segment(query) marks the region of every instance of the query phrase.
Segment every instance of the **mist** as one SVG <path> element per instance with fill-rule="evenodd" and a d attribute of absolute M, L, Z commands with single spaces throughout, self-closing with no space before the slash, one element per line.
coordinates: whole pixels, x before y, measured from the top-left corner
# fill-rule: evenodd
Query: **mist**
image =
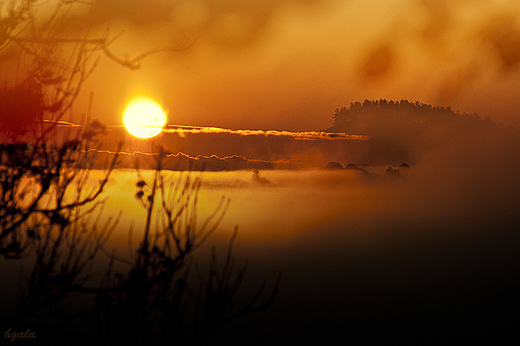
<path fill-rule="evenodd" d="M 243 298 L 263 277 L 272 285 L 278 271 L 282 271 L 282 286 L 271 309 L 235 321 L 219 330 L 214 340 L 215 344 L 250 344 L 255 339 L 267 344 L 282 342 L 334 342 L 338 341 L 369 342 L 395 340 L 405 344 L 417 342 L 441 342 L 449 340 L 501 339 L 514 334 L 516 318 L 512 317 L 519 305 L 518 299 L 520 260 L 517 249 L 520 243 L 517 231 L 520 220 L 520 185 L 517 178 L 520 143 L 515 132 L 485 129 L 450 138 L 422 156 L 420 162 L 408 168 L 399 168 L 399 175 L 385 174 L 387 166 L 363 166 L 364 171 L 348 169 L 260 170 L 256 177 L 251 170 L 193 173 L 202 174 L 203 186 L 200 197 L 200 217 L 209 214 L 221 196 L 231 198 L 231 205 L 219 229 L 198 252 L 197 261 L 202 268 L 209 259 L 211 246 L 215 246 L 222 256 L 236 224 L 240 228 L 233 252 L 238 264 L 247 259 L 249 264 L 244 281 Z M 115 173 L 113 183 L 107 192 L 111 197 L 105 211 L 114 212 L 122 207 L 138 219 L 137 203 L 130 192 L 135 173 L 128 171 L 124 175 Z M 128 218 L 114 236 L 114 245 L 126 244 Z M 171 172 L 172 180 L 180 173 Z"/>
<path fill-rule="evenodd" d="M 232 201 L 219 228 L 195 254 L 197 266 L 202 270 L 208 266 L 213 245 L 221 259 L 237 225 L 239 232 L 232 252 L 238 264 L 247 260 L 248 267 L 236 302 L 245 304 L 263 279 L 267 279 L 267 291 L 273 286 L 278 272 L 282 271 L 282 281 L 274 302 L 268 310 L 245 316 L 221 327 L 214 336 L 213 344 L 254 344 L 257 340 L 267 344 L 283 342 L 376 342 L 396 340 L 404 344 L 429 341 L 433 343 L 451 340 L 472 340 L 487 337 L 496 340 L 514 334 L 517 318 L 511 316 L 517 311 L 520 268 L 518 226 L 520 222 L 520 185 L 518 178 L 520 142 L 516 132 L 499 127 L 485 127 L 443 138 L 427 151 L 421 151 L 419 160 L 409 168 L 394 166 L 400 173 L 387 173 L 387 165 L 366 165 L 353 169 L 328 170 L 322 168 L 282 170 L 271 169 L 210 172 L 162 172 L 170 182 L 185 174 L 202 177 L 203 184 L 198 200 L 198 217 L 203 220 L 212 213 L 222 196 Z M 103 219 L 123 213 L 123 217 L 106 246 L 117 248 L 119 256 L 129 256 L 129 230 L 133 229 L 130 239 L 136 245 L 141 237 L 146 213 L 135 197 L 138 175 L 134 169 L 121 169 L 114 172 L 102 196 L 106 198 Z M 4 294 L 15 294 L 15 271 L 11 267 Z M 5 299 L 2 303 L 6 310 L 12 309 L 14 300 Z M 104 173 L 94 171 L 91 179 L 96 182 Z M 140 174 L 149 181 L 153 172 L 144 170 Z M 337 161 L 345 167 L 349 163 L 339 157 Z M 197 283 L 195 274 L 190 280 Z"/>
<path fill-rule="evenodd" d="M 262 172 L 273 183 L 284 181 L 285 187 L 263 186 L 248 193 L 249 198 L 232 198 L 254 212 L 241 217 L 230 210 L 229 218 L 239 221 L 242 230 L 236 247 L 237 255 L 247 256 L 254 267 L 252 277 L 267 276 L 278 268 L 284 272 L 282 289 L 272 310 L 223 331 L 221 336 L 224 343 L 247 330 L 266 334 L 264 342 L 287 341 L 333 342 L 340 340 L 359 342 L 398 340 L 405 344 L 482 339 L 499 340 L 515 333 L 515 313 L 519 303 L 516 293 L 519 287 L 518 225 L 519 185 L 515 176 L 519 163 L 514 161 L 519 147 L 516 139 L 491 148 L 483 138 L 480 144 L 460 143 L 456 153 L 452 147 L 432 154 L 424 165 L 412 167 L 404 179 L 365 181 L 358 172 L 303 172 L 290 174 L 285 179 L 274 172 Z M 261 241 L 249 232 L 260 233 Z"/>
<path fill-rule="evenodd" d="M 191 287 L 205 287 L 199 274 L 212 268 L 213 246 L 219 259 L 225 258 L 232 238 L 235 269 L 247 261 L 247 269 L 234 303 L 245 307 L 266 279 L 265 291 L 277 293 L 270 307 L 217 326 L 211 345 L 372 343 L 433 344 L 517 338 L 520 283 L 520 180 L 519 86 L 520 52 L 520 6 L 517 1 L 406 1 L 397 6 L 395 1 L 324 0 L 262 1 L 111 1 L 99 0 L 91 6 L 64 0 L 50 36 L 40 36 L 30 25 L 12 33 L 0 51 L 2 150 L 2 188 L 8 233 L 1 239 L 14 241 L 3 249 L 0 318 L 8 320 L 24 292 L 36 253 L 19 245 L 40 243 L 39 231 L 48 235 L 44 248 L 53 242 L 52 229 L 82 232 L 85 246 L 112 251 L 144 271 L 151 284 L 158 278 L 138 259 L 156 254 L 160 265 L 182 259 L 193 250 L 191 277 L 166 283 L 187 296 L 187 304 L 197 300 Z M 148 191 L 160 158 L 167 183 L 200 176 L 184 196 L 193 197 L 177 214 L 187 222 L 180 230 L 188 234 L 218 210 L 226 210 L 217 229 L 201 246 L 178 248 L 180 255 L 149 251 L 147 225 L 161 223 L 161 215 L 147 213 L 143 205 L 152 205 L 161 183 Z M 165 109 L 169 123 L 158 136 L 146 140 L 132 137 L 121 124 L 121 112 L 135 95 L 151 98 Z M 76 69 L 68 69 L 67 41 L 79 43 L 78 37 L 94 38 L 95 48 L 87 54 L 93 75 L 67 91 L 60 86 Z M 38 72 L 39 55 L 19 53 L 42 37 L 43 47 L 54 40 L 59 43 L 50 65 L 58 74 L 31 84 L 30 71 Z M 78 195 L 99 192 L 92 201 L 81 197 L 54 210 L 38 196 L 29 212 L 37 214 L 25 230 L 23 200 L 44 191 L 60 205 L 75 188 Z M 70 291 L 55 296 L 72 314 L 95 307 L 93 294 L 83 301 L 83 291 L 74 292 L 76 272 L 70 268 Z M 63 257 L 52 255 L 48 271 L 34 266 L 34 276 L 55 274 L 76 245 L 67 238 L 60 244 Z M 102 280 L 110 258 L 104 252 L 89 281 Z M 44 102 L 55 91 L 71 102 L 52 104 L 59 112 Z M 59 305 L 57 313 L 74 332 L 88 334 L 89 326 L 69 325 Z M 124 295 L 134 292 L 132 284 L 114 292 L 124 302 L 119 317 L 125 317 Z M 110 325 L 100 322 L 97 337 L 110 341 Z M 121 216 L 109 240 L 95 232 L 112 229 L 105 225 Z M 53 1 L 44 4 L 32 23 L 45 23 L 45 6 L 55 6 Z M 26 130 L 26 124 L 41 128 L 46 138 Z M 141 335 L 158 330 L 153 313 L 148 315 L 151 328 Z M 10 19 L 7 5 L 0 5 L 1 20 Z M 49 285 L 43 280 L 36 282 L 43 298 Z M 119 273 L 106 272 L 117 289 Z M 182 276 L 177 266 L 163 276 Z M 11 253 L 27 256 L 18 261 L 6 257 Z M 103 181 L 107 167 L 114 168 L 108 181 Z M 32 180 L 25 185 L 17 183 L 24 175 Z M 186 212 L 194 199 L 198 211 Z M 230 200 L 229 208 L 219 209 L 220 202 Z M 281 285 L 275 290 L 278 272 L 282 272 Z M 42 312 L 43 325 L 54 323 Z M 127 270 L 129 283 L 139 282 Z M 118 331 L 134 331 L 124 324 Z M 33 86 L 47 90 L 34 94 Z M 139 323 L 139 313 L 130 316 Z M 50 119 L 41 116 L 44 108 Z"/>

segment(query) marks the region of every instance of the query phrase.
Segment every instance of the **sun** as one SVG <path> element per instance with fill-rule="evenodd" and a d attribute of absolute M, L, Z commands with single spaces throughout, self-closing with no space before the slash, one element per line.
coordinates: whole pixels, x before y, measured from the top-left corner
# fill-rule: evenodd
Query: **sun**
<path fill-rule="evenodd" d="M 166 117 L 162 108 L 155 103 L 148 101 L 142 101 L 134 103 L 125 110 L 123 118 L 123 124 L 129 133 L 139 138 L 150 138 L 159 134 L 162 130 L 166 122 Z"/>

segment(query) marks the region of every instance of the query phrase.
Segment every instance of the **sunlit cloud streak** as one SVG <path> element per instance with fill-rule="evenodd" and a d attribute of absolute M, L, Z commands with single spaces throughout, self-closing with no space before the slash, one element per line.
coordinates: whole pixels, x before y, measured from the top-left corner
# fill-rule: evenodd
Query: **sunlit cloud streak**
<path fill-rule="evenodd" d="M 51 126 L 62 127 L 66 127 L 79 128 L 83 126 L 83 125 L 73 123 L 68 121 L 60 120 L 50 120 L 44 119 L 43 122 L 46 125 Z"/>
<path fill-rule="evenodd" d="M 169 153 L 167 152 L 163 155 L 167 158 L 176 158 L 183 157 L 191 160 L 200 161 L 198 160 L 214 159 L 223 161 L 228 160 L 235 159 L 239 159 L 250 162 L 269 163 L 287 163 L 291 160 L 267 160 L 253 159 L 247 158 L 241 155 L 219 156 L 215 154 L 209 155 L 200 155 L 192 156 L 180 151 L 176 153 Z M 148 153 L 139 151 L 135 151 L 130 153 L 126 152 L 118 153 L 121 154 L 131 156 L 143 155 L 144 156 L 155 157 L 159 156 L 159 153 Z M 113 154 L 117 154 L 117 152 L 102 150 L 90 149 L 90 150 L 101 153 Z"/>
<path fill-rule="evenodd" d="M 220 156 L 215 154 L 209 155 L 197 155 L 193 156 L 180 151 L 176 153 L 164 152 L 164 158 L 170 158 L 172 159 L 183 158 L 196 161 L 209 160 L 227 161 L 237 159 L 249 162 L 260 163 L 283 164 L 287 164 L 293 162 L 298 162 L 298 160 L 281 159 L 277 160 L 267 160 L 247 158 L 247 157 L 240 155 L 236 155 Z M 157 158 L 160 154 L 156 152 L 154 153 L 138 151 L 129 152 L 125 151 L 120 152 L 109 150 L 92 148 L 87 150 L 80 150 L 80 152 L 85 153 L 97 154 L 118 155 L 125 157 L 131 158 L 139 156 L 144 157 Z"/>
<path fill-rule="evenodd" d="M 186 133 L 197 134 L 233 134 L 243 136 L 278 136 L 291 137 L 295 139 L 306 140 L 368 140 L 369 137 L 362 135 L 353 135 L 342 133 L 330 133 L 319 131 L 309 131 L 297 132 L 273 130 L 236 130 L 223 128 L 213 127 L 184 126 L 178 125 L 170 125 L 163 131 L 167 133 L 176 133 L 181 136 Z"/>
<path fill-rule="evenodd" d="M 259 158 L 253 158 L 238 154 L 234 155 L 220 155 L 216 154 L 206 155 L 202 154 L 196 155 L 191 155 L 182 151 L 171 152 L 166 150 L 159 152 L 146 152 L 138 150 L 127 150 L 117 151 L 105 149 L 99 149 L 91 148 L 87 150 L 78 150 L 94 159 L 93 169 L 107 169 L 107 162 L 113 160 L 117 154 L 117 158 L 115 168 L 133 169 L 142 170 L 151 170 L 156 169 L 159 160 L 161 163 L 161 169 L 168 171 L 231 171 L 257 169 L 292 169 L 306 167 L 321 167 L 320 163 L 310 159 L 306 160 L 300 160 L 295 158 L 285 159 L 273 159 L 267 160 Z M 52 148 L 48 150 L 56 150 Z"/>
<path fill-rule="evenodd" d="M 280 130 L 265 130 L 231 129 L 216 127 L 200 126 L 178 125 L 167 125 L 163 130 L 164 133 L 175 133 L 182 137 L 186 134 L 229 134 L 243 136 L 265 136 L 290 137 L 294 139 L 303 140 L 369 140 L 370 136 L 343 133 L 339 132 L 335 133 L 319 131 L 299 131 L 299 132 Z M 65 121 L 53 121 L 45 120 L 46 123 L 62 127 L 81 127 L 81 125 Z M 124 125 L 109 125 L 105 127 L 113 128 L 115 127 L 120 128 Z"/>

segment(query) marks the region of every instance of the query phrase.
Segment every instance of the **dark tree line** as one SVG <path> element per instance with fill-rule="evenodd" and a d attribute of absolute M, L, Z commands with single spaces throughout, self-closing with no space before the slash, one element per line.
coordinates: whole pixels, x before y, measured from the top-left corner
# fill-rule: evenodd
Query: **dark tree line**
<path fill-rule="evenodd" d="M 408 131 L 419 131 L 438 126 L 456 126 L 469 128 L 472 127 L 493 124 L 489 116 L 482 120 L 477 113 L 471 114 L 455 112 L 450 107 L 434 106 L 416 101 L 415 103 L 407 100 L 396 101 L 381 99 L 379 100 L 366 100 L 363 102 L 352 102 L 349 106 L 336 109 L 333 115 L 333 127 L 328 130 L 332 131 L 376 135 L 380 134 L 384 131 L 401 130 L 401 132 Z"/>
<path fill-rule="evenodd" d="M 418 102 L 411 102 L 407 100 L 391 101 L 382 99 L 378 100 L 366 100 L 362 102 L 353 102 L 349 106 L 336 109 L 333 115 L 333 126 L 326 131 L 333 132 L 342 132 L 353 135 L 365 135 L 370 137 L 359 161 L 389 163 L 409 162 L 413 163 L 420 161 L 423 156 L 438 146 L 465 136 L 471 136 L 480 131 L 502 129 L 501 125 L 494 122 L 487 116 L 484 120 L 476 113 L 470 114 L 453 111 L 451 107 L 435 106 Z"/>

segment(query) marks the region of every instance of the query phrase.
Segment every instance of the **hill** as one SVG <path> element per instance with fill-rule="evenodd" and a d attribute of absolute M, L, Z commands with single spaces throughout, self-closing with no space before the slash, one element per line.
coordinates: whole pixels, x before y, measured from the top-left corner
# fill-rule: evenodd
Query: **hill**
<path fill-rule="evenodd" d="M 477 114 L 460 113 L 451 109 L 451 107 L 434 106 L 418 102 L 413 103 L 407 100 L 391 101 L 382 99 L 378 100 L 366 100 L 362 103 L 358 102 L 351 103 L 349 107 L 343 107 L 335 110 L 333 117 L 334 125 L 324 131 L 329 132 L 365 135 L 370 137 L 370 144 L 364 159 L 371 162 L 378 161 L 404 161 L 414 163 L 420 160 L 424 154 L 453 139 L 473 135 L 478 132 L 492 130 L 503 127 L 487 117 L 483 119 Z"/>

